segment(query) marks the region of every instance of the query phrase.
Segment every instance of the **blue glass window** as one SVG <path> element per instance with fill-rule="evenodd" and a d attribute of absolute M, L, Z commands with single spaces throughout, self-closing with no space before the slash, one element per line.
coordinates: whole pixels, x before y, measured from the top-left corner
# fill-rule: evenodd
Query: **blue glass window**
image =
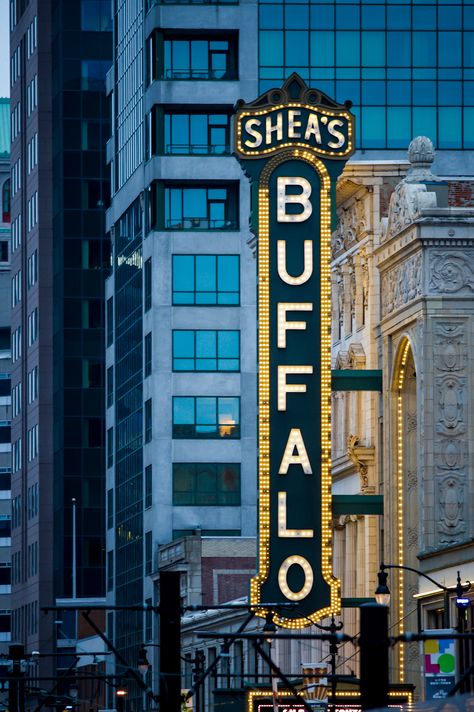
<path fill-rule="evenodd" d="M 199 187 L 175 186 L 165 187 L 165 227 L 173 229 L 201 229 L 210 230 L 237 229 L 237 204 L 236 187 L 219 186 L 214 187 L 206 186 Z"/>
<path fill-rule="evenodd" d="M 173 463 L 173 504 L 185 506 L 230 506 L 240 505 L 240 492 L 241 486 L 240 463 Z"/>
<path fill-rule="evenodd" d="M 334 32 L 310 32 L 310 61 L 313 66 L 330 67 L 334 66 Z"/>
<path fill-rule="evenodd" d="M 358 32 L 342 31 L 336 31 L 336 61 L 338 65 L 345 66 L 360 65 L 360 35 Z"/>
<path fill-rule="evenodd" d="M 259 11 L 260 23 L 260 27 L 262 30 L 281 29 L 283 28 L 283 9 L 282 5 L 265 5 L 260 7 Z"/>
<path fill-rule="evenodd" d="M 456 148 L 459 144 L 459 140 L 462 131 L 461 122 L 461 108 L 448 107 L 450 108 L 440 107 L 439 110 L 439 132 L 438 143 L 441 148 Z"/>
<path fill-rule="evenodd" d="M 173 370 L 178 371 L 240 371 L 240 332 L 233 330 L 174 330 L 173 335 Z"/>
<path fill-rule="evenodd" d="M 286 31 L 285 62 L 287 66 L 292 65 L 299 66 L 308 64 L 308 39 L 307 32 L 295 31 Z"/>
<path fill-rule="evenodd" d="M 461 6 L 447 5 L 440 5 L 438 8 L 438 27 L 447 30 L 455 29 L 460 29 L 462 24 L 461 10 Z"/>
<path fill-rule="evenodd" d="M 413 107 L 413 136 L 424 135 L 428 136 L 436 145 L 437 141 L 437 108 Z"/>
<path fill-rule="evenodd" d="M 362 32 L 362 62 L 363 66 L 385 66 L 385 32 L 371 32 Z"/>
<path fill-rule="evenodd" d="M 206 80 L 210 79 L 225 80 L 237 78 L 237 66 L 236 43 L 234 35 L 211 36 L 209 37 L 165 37 L 164 44 L 164 56 L 163 79 L 195 79 Z"/>
<path fill-rule="evenodd" d="M 464 108 L 464 144 L 466 148 L 474 148 L 474 108 Z"/>
<path fill-rule="evenodd" d="M 362 14 L 362 29 L 372 29 L 376 30 L 385 28 L 385 6 L 381 5 L 372 5 L 370 6 L 362 6 L 361 10 Z"/>
<path fill-rule="evenodd" d="M 165 153 L 170 154 L 230 154 L 230 115 L 226 113 L 216 113 L 211 114 L 205 113 L 166 113 L 164 118 L 165 140 Z"/>
<path fill-rule="evenodd" d="M 368 105 L 380 105 L 381 103 L 385 103 L 385 93 L 386 87 L 385 82 L 379 81 L 364 81 L 362 84 L 362 103 Z"/>
<path fill-rule="evenodd" d="M 387 105 L 406 105 L 411 103 L 411 83 L 406 81 L 387 81 Z"/>
<path fill-rule="evenodd" d="M 110 0 L 81 0 L 81 29 L 85 31 L 96 31 L 103 32 L 112 31 L 112 17 Z"/>
<path fill-rule="evenodd" d="M 387 112 L 387 140 L 389 148 L 406 148 L 406 137 L 411 134 L 411 111 L 410 107 L 388 107 Z"/>
<path fill-rule="evenodd" d="M 334 5 L 314 5 L 312 4 L 310 8 L 311 25 L 311 29 L 332 29 L 334 26 Z"/>
<path fill-rule="evenodd" d="M 424 81 L 413 81 L 413 99 L 415 104 L 420 105 L 436 105 L 436 82 Z"/>
<path fill-rule="evenodd" d="M 444 105 L 462 105 L 462 83 L 454 81 L 441 81 L 438 83 L 439 101 Z"/>
<path fill-rule="evenodd" d="M 308 5 L 294 5 L 285 7 L 285 29 L 289 30 L 296 29 L 307 30 L 309 23 L 309 9 Z"/>
<path fill-rule="evenodd" d="M 460 32 L 438 32 L 438 62 L 439 66 L 450 67 L 460 66 L 461 62 L 461 48 L 462 36 Z"/>
<path fill-rule="evenodd" d="M 464 35 L 464 63 L 466 67 L 474 67 L 474 32 L 465 32 Z"/>
<path fill-rule="evenodd" d="M 436 29 L 436 7 L 433 5 L 429 6 L 413 6 L 413 30 L 424 29 L 422 30 Z"/>
<path fill-rule="evenodd" d="M 173 397 L 173 438 L 240 438 L 240 397 L 224 397 L 204 396 Z"/>
<path fill-rule="evenodd" d="M 394 30 L 402 29 L 405 30 L 410 29 L 411 25 L 411 13 L 409 7 L 387 6 L 387 8 L 387 27 Z"/>
<path fill-rule="evenodd" d="M 409 33 L 394 31 L 389 31 L 387 34 L 387 62 L 389 66 L 400 67 L 409 66 L 411 62 L 411 52 L 410 50 L 411 38 Z"/>
<path fill-rule="evenodd" d="M 413 66 L 431 67 L 436 66 L 436 32 L 413 32 Z"/>
<path fill-rule="evenodd" d="M 362 110 L 361 122 L 362 138 L 363 145 L 368 148 L 386 145 L 385 107 L 364 107 Z"/>
<path fill-rule="evenodd" d="M 283 41 L 284 33 L 275 31 L 261 31 L 260 36 L 259 49 L 260 65 L 265 66 L 283 66 Z"/>
<path fill-rule="evenodd" d="M 173 255 L 173 304 L 200 305 L 239 305 L 239 255 Z"/>
<path fill-rule="evenodd" d="M 360 7 L 357 5 L 338 5 L 337 3 L 335 7 L 336 11 L 336 27 L 339 29 L 359 29 L 360 25 Z"/>
<path fill-rule="evenodd" d="M 474 30 L 474 5 L 469 7 L 464 7 L 464 16 L 463 25 L 466 30 Z"/>

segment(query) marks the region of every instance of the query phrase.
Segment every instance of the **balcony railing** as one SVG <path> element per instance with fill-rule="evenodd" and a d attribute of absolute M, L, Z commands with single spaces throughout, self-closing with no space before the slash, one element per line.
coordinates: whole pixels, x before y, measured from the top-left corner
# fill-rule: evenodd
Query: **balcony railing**
<path fill-rule="evenodd" d="M 166 222 L 166 228 L 175 230 L 186 229 L 209 230 L 236 230 L 238 226 L 237 221 L 233 220 L 228 220 L 201 218 L 184 217 L 180 219 L 168 219 Z"/>
<path fill-rule="evenodd" d="M 224 144 L 218 145 L 196 144 L 167 144 L 165 148 L 165 154 L 192 155 L 230 155 L 230 146 Z"/>
<path fill-rule="evenodd" d="M 235 73 L 225 70 L 199 69 L 176 70 L 172 69 L 167 69 L 165 73 L 165 78 L 168 80 L 220 80 L 218 81 L 227 80 L 233 80 L 237 79 Z"/>

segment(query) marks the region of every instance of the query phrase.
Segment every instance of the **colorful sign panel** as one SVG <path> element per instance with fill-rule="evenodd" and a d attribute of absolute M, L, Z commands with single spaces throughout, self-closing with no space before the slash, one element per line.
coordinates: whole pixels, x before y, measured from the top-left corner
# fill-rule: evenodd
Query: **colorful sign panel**
<path fill-rule="evenodd" d="M 332 571 L 330 453 L 331 447 L 330 416 L 331 378 L 330 347 L 331 312 L 330 266 L 333 201 L 336 180 L 353 149 L 354 121 L 347 105 L 341 106 L 320 92 L 309 88 L 297 75 L 292 75 L 281 89 L 271 90 L 250 104 L 238 103 L 235 121 L 235 152 L 252 182 L 252 224 L 258 239 L 259 481 L 259 573 L 251 582 L 251 602 L 262 617 L 272 610 L 276 624 L 291 628 L 305 627 L 325 616 L 337 613 L 340 607 L 340 586 Z"/>
<path fill-rule="evenodd" d="M 445 698 L 450 690 L 455 684 L 456 680 L 456 641 L 453 639 L 432 639 L 424 642 L 423 657 L 424 661 L 425 683 L 425 700 Z"/>

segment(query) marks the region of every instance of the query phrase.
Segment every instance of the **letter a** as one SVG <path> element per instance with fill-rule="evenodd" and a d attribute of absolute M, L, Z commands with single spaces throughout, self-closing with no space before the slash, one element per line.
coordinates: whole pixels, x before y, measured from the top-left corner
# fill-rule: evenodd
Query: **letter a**
<path fill-rule="evenodd" d="M 288 473 L 288 469 L 291 464 L 300 464 L 302 467 L 305 474 L 312 474 L 312 470 L 300 429 L 292 428 L 290 432 L 281 463 L 279 473 L 285 475 Z M 297 454 L 293 455 L 295 449 L 296 447 Z"/>

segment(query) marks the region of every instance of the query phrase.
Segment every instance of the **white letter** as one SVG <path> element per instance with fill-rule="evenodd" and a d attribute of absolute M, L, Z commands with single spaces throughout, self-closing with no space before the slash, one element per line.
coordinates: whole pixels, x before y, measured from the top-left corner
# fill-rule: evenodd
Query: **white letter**
<path fill-rule="evenodd" d="M 283 125 L 282 114 L 280 111 L 276 116 L 276 123 L 274 127 L 271 122 L 271 116 L 266 116 L 266 144 L 270 144 L 272 140 L 271 134 L 275 131 L 277 132 L 277 141 L 281 141 L 283 137 Z"/>
<path fill-rule="evenodd" d="M 248 139 L 244 141 L 245 145 L 250 148 L 256 148 L 262 144 L 263 139 L 261 134 L 252 127 L 260 126 L 262 122 L 259 119 L 253 118 L 246 120 L 245 127 L 245 131 L 256 140 L 252 141 Z"/>
<path fill-rule="evenodd" d="M 316 143 L 321 144 L 321 137 L 319 125 L 318 118 L 316 114 L 310 113 L 308 119 L 307 125 L 304 138 L 309 141 L 310 136 L 313 135 L 315 136 Z"/>
<path fill-rule="evenodd" d="M 309 529 L 306 530 L 302 529 L 287 529 L 287 492 L 278 492 L 278 538 L 314 538 L 314 531 Z"/>
<path fill-rule="evenodd" d="M 288 557 L 284 560 L 280 567 L 278 575 L 278 581 L 280 589 L 285 597 L 292 601 L 299 601 L 305 598 L 310 592 L 313 585 L 314 577 L 312 569 L 308 561 L 304 557 L 297 555 Z M 301 567 L 305 576 L 305 580 L 302 588 L 298 592 L 294 592 L 288 587 L 287 578 L 288 570 L 293 565 L 297 565 Z"/>
<path fill-rule="evenodd" d="M 286 411 L 286 393 L 305 393 L 307 389 L 306 384 L 288 384 L 286 381 L 287 374 L 313 374 L 313 367 L 305 365 L 299 366 L 290 366 L 286 365 L 282 366 L 278 365 L 278 411 Z"/>
<path fill-rule="evenodd" d="M 309 199 L 311 192 L 311 185 L 308 180 L 302 177 L 277 177 L 277 183 L 278 201 L 277 216 L 278 222 L 302 222 L 308 220 L 312 213 L 312 205 Z M 286 214 L 286 203 L 297 204 L 303 206 L 303 211 L 298 214 Z M 289 185 L 298 185 L 301 189 L 300 195 L 287 195 L 286 188 Z"/>
<path fill-rule="evenodd" d="M 345 137 L 341 132 L 334 128 L 335 126 L 343 127 L 344 123 L 341 121 L 336 119 L 328 122 L 328 132 L 333 136 L 339 140 L 337 142 L 331 141 L 333 142 L 328 142 L 328 146 L 332 148 L 338 148 L 344 145 L 345 141 Z"/>
<path fill-rule="evenodd" d="M 301 121 L 295 121 L 295 117 L 301 115 L 301 111 L 297 110 L 289 110 L 288 115 L 288 138 L 301 138 L 299 131 L 294 130 L 301 127 Z"/>
<path fill-rule="evenodd" d="M 313 271 L 313 240 L 304 240 L 304 271 L 297 277 L 290 276 L 286 269 L 286 242 L 283 240 L 277 240 L 277 259 L 278 273 L 281 279 L 286 283 L 293 286 L 302 285 L 310 279 Z"/>
<path fill-rule="evenodd" d="M 300 429 L 296 428 L 292 428 L 290 433 L 281 462 L 279 474 L 287 475 L 289 466 L 293 464 L 300 464 L 302 467 L 305 474 L 312 474 L 312 470 Z M 293 454 L 296 447 L 297 455 Z"/>
<path fill-rule="evenodd" d="M 302 321 L 292 321 L 288 322 L 286 319 L 286 311 L 312 311 L 314 306 L 310 303 L 280 303 L 279 301 L 277 308 L 277 317 L 278 333 L 277 342 L 278 348 L 286 348 L 286 332 L 288 329 L 299 330 L 306 330 L 306 322 Z"/>

